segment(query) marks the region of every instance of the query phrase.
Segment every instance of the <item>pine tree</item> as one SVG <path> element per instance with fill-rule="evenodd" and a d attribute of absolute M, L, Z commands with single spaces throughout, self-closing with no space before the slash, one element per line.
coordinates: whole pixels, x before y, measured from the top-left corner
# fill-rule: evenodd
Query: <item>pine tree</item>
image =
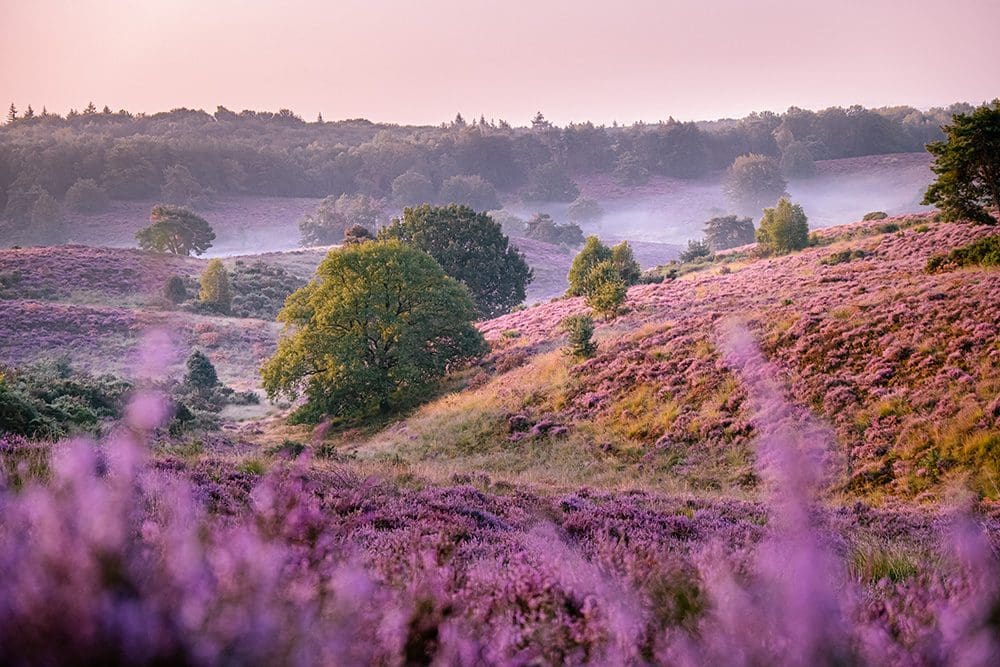
<path fill-rule="evenodd" d="M 13 102 L 11 103 L 9 109 L 7 117 L 7 122 L 9 123 L 14 122 L 17 118 L 17 109 Z"/>
<path fill-rule="evenodd" d="M 210 360 L 200 351 L 196 350 L 191 354 L 186 363 L 188 371 L 185 377 L 185 384 L 198 389 L 210 389 L 218 385 L 219 382 L 216 370 Z"/>
<path fill-rule="evenodd" d="M 317 118 L 317 123 L 322 124 L 324 123 L 324 120 L 321 112 L 319 112 Z"/>
<path fill-rule="evenodd" d="M 32 106 L 29 104 L 27 107 L 23 117 L 25 119 L 29 119 L 34 118 L 35 115 Z"/>
<path fill-rule="evenodd" d="M 83 112 L 84 115 L 91 115 L 96 114 L 97 108 L 91 100 L 85 108 Z"/>

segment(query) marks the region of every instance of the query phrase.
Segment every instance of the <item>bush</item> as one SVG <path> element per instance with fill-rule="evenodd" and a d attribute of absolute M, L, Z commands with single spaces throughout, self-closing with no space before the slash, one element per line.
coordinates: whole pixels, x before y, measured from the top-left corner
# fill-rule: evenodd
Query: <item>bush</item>
<path fill-rule="evenodd" d="M 809 234 L 807 218 L 799 205 L 793 204 L 786 198 L 782 197 L 774 208 L 765 209 L 763 218 L 757 231 L 757 240 L 763 250 L 769 253 L 781 254 L 804 248 L 809 244 Z"/>
<path fill-rule="evenodd" d="M 755 229 L 751 218 L 728 215 L 730 216 L 714 217 L 705 223 L 705 240 L 711 251 L 716 252 L 753 243 L 755 239 Z"/>
<path fill-rule="evenodd" d="M 556 224 L 549 214 L 540 213 L 526 223 L 525 237 L 544 242 L 572 246 L 578 246 L 584 242 L 583 230 L 576 224 Z"/>
<path fill-rule="evenodd" d="M 219 385 L 217 373 L 211 361 L 200 351 L 195 350 L 189 357 L 186 362 L 187 370 L 184 381 L 190 387 L 201 389 L 209 389 Z"/>
<path fill-rule="evenodd" d="M 679 256 L 679 261 L 683 263 L 693 262 L 704 259 L 708 259 L 712 257 L 712 252 L 708 243 L 704 241 L 694 240 L 689 240 L 686 248 Z"/>
<path fill-rule="evenodd" d="M 288 296 L 305 285 L 307 281 L 278 267 L 257 261 L 250 264 L 237 260 L 232 270 L 228 272 L 232 298 L 230 314 L 238 317 L 274 320 Z"/>
<path fill-rule="evenodd" d="M 592 316 L 581 314 L 565 317 L 561 324 L 563 329 L 568 335 L 568 342 L 565 352 L 569 355 L 580 358 L 588 358 L 593 356 L 596 351 L 596 344 L 591 340 L 595 329 Z"/>
<path fill-rule="evenodd" d="M 108 209 L 110 202 L 108 195 L 94 179 L 78 179 L 67 191 L 64 199 L 66 207 L 75 212 L 88 214 L 102 212 Z"/>
<path fill-rule="evenodd" d="M 932 273 L 947 268 L 957 268 L 971 266 L 994 267 L 1000 266 L 1000 235 L 992 235 L 980 239 L 967 245 L 956 248 L 946 255 L 936 255 L 929 258 L 926 268 L 927 272 Z"/>
<path fill-rule="evenodd" d="M 572 222 L 586 224 L 599 222 L 604 217 L 604 210 L 596 200 L 581 197 L 576 199 L 567 209 L 567 217 Z"/>
<path fill-rule="evenodd" d="M 232 306 L 232 296 L 228 273 L 220 258 L 211 259 L 201 276 L 200 283 L 199 300 L 211 309 L 223 314 L 229 314 Z"/>
<path fill-rule="evenodd" d="M 596 264 L 587 275 L 585 290 L 586 302 L 594 311 L 608 319 L 612 319 L 618 314 L 627 295 L 627 287 L 616 266 L 609 260 Z"/>
<path fill-rule="evenodd" d="M 861 249 L 852 250 L 846 249 L 832 254 L 821 259 L 820 262 L 823 265 L 834 265 L 849 262 L 858 259 L 863 259 L 871 254 Z"/>
<path fill-rule="evenodd" d="M 359 224 L 369 229 L 376 229 L 383 219 L 382 202 L 365 195 L 344 195 L 337 197 L 330 196 L 324 199 L 312 213 L 307 214 L 299 224 L 303 245 L 331 245 L 340 243 L 347 229 L 353 225 Z"/>
<path fill-rule="evenodd" d="M 624 282 L 627 286 L 638 284 L 642 271 L 641 267 L 635 259 L 633 251 L 628 241 L 622 241 L 611 248 L 611 260 L 618 271 Z"/>
<path fill-rule="evenodd" d="M 872 211 L 865 214 L 862 219 L 864 221 L 870 221 L 881 220 L 886 218 L 889 216 L 883 211 Z"/>
<path fill-rule="evenodd" d="M 612 259 L 612 252 L 595 234 L 587 237 L 583 247 L 573 260 L 567 277 L 569 285 L 566 295 L 575 296 L 585 295 L 588 277 L 592 269 L 598 264 Z"/>
<path fill-rule="evenodd" d="M 366 227 L 360 224 L 354 224 L 345 231 L 345 235 L 342 244 L 356 244 L 366 242 L 374 239 L 372 232 Z"/>
<path fill-rule="evenodd" d="M 179 304 L 184 302 L 188 297 L 187 289 L 184 279 L 180 276 L 175 275 L 169 278 L 165 283 L 163 289 L 163 296 L 173 304 Z"/>

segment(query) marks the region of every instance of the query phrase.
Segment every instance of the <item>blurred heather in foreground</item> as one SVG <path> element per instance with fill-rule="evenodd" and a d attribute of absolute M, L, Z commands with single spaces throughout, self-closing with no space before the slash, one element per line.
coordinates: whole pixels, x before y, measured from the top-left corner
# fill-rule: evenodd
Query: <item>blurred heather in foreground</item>
<path fill-rule="evenodd" d="M 229 461 L 207 457 L 192 463 L 146 452 L 149 431 L 169 416 L 155 394 L 135 397 L 119 432 L 99 443 L 81 440 L 59 444 L 50 453 L 22 438 L 0 436 L 5 483 L 0 498 L 0 654 L 6 664 L 790 664 L 990 665 L 1000 660 L 1000 589 L 994 548 L 999 522 L 960 512 L 937 516 L 901 510 L 823 509 L 809 503 L 825 480 L 827 429 L 784 400 L 782 385 L 745 330 L 737 327 L 720 337 L 727 365 L 749 389 L 758 439 L 759 472 L 769 503 L 668 497 L 641 492 L 596 493 L 585 490 L 553 499 L 490 486 L 486 476 L 472 484 L 411 490 L 303 460 L 281 464 L 264 477 L 240 470 Z"/>

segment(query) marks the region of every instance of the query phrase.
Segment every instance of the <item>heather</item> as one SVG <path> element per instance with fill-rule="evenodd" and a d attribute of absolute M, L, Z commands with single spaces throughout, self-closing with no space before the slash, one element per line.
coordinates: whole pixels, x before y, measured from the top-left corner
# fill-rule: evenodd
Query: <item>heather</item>
<path fill-rule="evenodd" d="M 756 469 L 766 490 L 758 502 L 637 491 L 606 492 L 582 488 L 546 496 L 475 473 L 437 484 L 385 473 L 365 477 L 350 466 L 276 456 L 263 464 L 212 454 L 178 456 L 148 444 L 168 414 L 154 393 L 142 393 L 129 406 L 123 430 L 100 441 L 76 440 L 56 444 L 40 455 L 35 444 L 16 436 L 0 436 L 0 459 L 17 483 L 0 489 L 0 561 L 7 573 L 0 585 L 0 648 L 9 664 L 96 662 L 196 664 L 241 663 L 328 664 L 340 662 L 392 664 L 990 664 L 1000 656 L 995 627 L 998 520 L 991 507 L 965 504 L 933 511 L 872 509 L 860 503 L 842 508 L 815 505 L 815 495 L 825 483 L 829 431 L 802 408 L 790 403 L 778 369 L 764 358 L 748 331 L 730 325 L 718 333 L 723 365 L 752 391 L 748 409 L 759 428 Z"/>

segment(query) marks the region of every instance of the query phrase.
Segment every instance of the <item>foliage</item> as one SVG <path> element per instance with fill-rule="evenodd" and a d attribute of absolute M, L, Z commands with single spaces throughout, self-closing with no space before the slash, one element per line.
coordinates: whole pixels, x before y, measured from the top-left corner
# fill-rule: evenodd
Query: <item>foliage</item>
<path fill-rule="evenodd" d="M 565 245 L 571 247 L 581 245 L 584 241 L 583 230 L 576 224 L 556 224 L 549 214 L 543 213 L 538 213 L 531 220 L 527 221 L 524 236 L 528 238 L 544 242 Z"/>
<path fill-rule="evenodd" d="M 357 223 L 370 229 L 376 229 L 383 219 L 382 202 L 365 195 L 340 195 L 339 197 L 327 196 L 312 213 L 306 215 L 299 224 L 303 245 L 330 245 L 340 243 L 347 229 Z"/>
<path fill-rule="evenodd" d="M 78 432 L 97 432 L 103 422 L 121 416 L 125 396 L 132 388 L 127 382 L 109 375 L 97 377 L 73 370 L 64 361 L 19 368 L 0 368 L 0 432 L 14 433 L 34 438 L 55 438 Z"/>
<path fill-rule="evenodd" d="M 30 220 L 32 228 L 37 238 L 43 243 L 53 245 L 64 242 L 67 234 L 64 217 L 59 203 L 47 193 L 43 192 L 34 202 L 31 209 Z"/>
<path fill-rule="evenodd" d="M 356 244 L 366 242 L 374 239 L 374 236 L 368 228 L 360 224 L 354 224 L 346 230 L 342 244 Z"/>
<path fill-rule="evenodd" d="M 926 267 L 927 272 L 932 273 L 949 268 L 954 268 L 971 266 L 994 267 L 1000 266 L 1000 235 L 991 235 L 979 239 L 967 245 L 954 248 L 948 254 L 936 255 L 929 258 Z"/>
<path fill-rule="evenodd" d="M 787 184 L 782 174 L 779 164 L 773 157 L 757 154 L 749 154 L 736 157 L 727 174 L 723 186 L 724 192 L 734 206 L 743 212 L 752 213 L 759 211 L 779 198 L 786 195 Z"/>
<path fill-rule="evenodd" d="M 800 205 L 792 204 L 787 198 L 782 197 L 774 208 L 766 208 L 757 233 L 757 241 L 763 250 L 770 253 L 781 254 L 804 248 L 809 244 L 809 232 L 807 219 Z"/>
<path fill-rule="evenodd" d="M 627 286 L 615 264 L 610 259 L 598 263 L 592 267 L 586 275 L 584 293 L 587 303 L 594 311 L 608 319 L 612 319 L 617 316 L 627 296 Z"/>
<path fill-rule="evenodd" d="M 604 217 L 604 210 L 596 200 L 584 197 L 580 197 L 571 203 L 567 210 L 567 217 L 572 222 L 582 224 L 590 224 L 599 222 Z"/>
<path fill-rule="evenodd" d="M 184 165 L 177 164 L 166 168 L 163 173 L 163 184 L 161 188 L 161 199 L 168 204 L 187 207 L 203 207 L 208 203 L 212 192 L 201 185 L 192 174 L 190 170 Z"/>
<path fill-rule="evenodd" d="M 456 364 L 483 354 L 485 342 L 472 324 L 475 308 L 466 288 L 448 276 L 428 254 L 398 241 L 378 241 L 332 251 L 317 269 L 317 279 L 291 296 L 278 317 L 287 327 L 276 353 L 260 371 L 268 396 L 306 394 L 306 402 L 295 414 L 299 420 L 317 421 L 325 415 L 337 417 L 363 417 L 406 405 L 420 396 Z"/>
<path fill-rule="evenodd" d="M 705 235 L 705 241 L 712 252 L 716 252 L 753 243 L 755 242 L 755 229 L 751 218 L 731 215 L 727 216 L 715 217 L 706 222 L 704 231 Z"/>
<path fill-rule="evenodd" d="M 140 230 L 136 235 L 140 247 L 144 250 L 159 252 L 167 252 L 188 257 L 193 251 L 196 255 L 201 255 L 212 246 L 212 242 L 215 238 L 215 233 L 204 219 L 183 208 L 162 204 L 153 207 L 150 216 L 151 225 Z"/>
<path fill-rule="evenodd" d="M 864 221 L 872 221 L 885 219 L 889 216 L 883 211 L 872 211 L 865 214 L 862 219 Z"/>
<path fill-rule="evenodd" d="M 524 300 L 526 287 L 532 278 L 531 270 L 518 250 L 510 245 L 500 226 L 485 213 L 478 213 L 468 206 L 452 204 L 438 207 L 426 205 L 404 209 L 403 216 L 379 232 L 379 240 L 398 239 L 427 253 L 437 261 L 448 275 L 464 284 L 470 291 L 479 317 L 488 319 L 505 313 Z"/>
<path fill-rule="evenodd" d="M 858 259 L 863 259 L 871 254 L 861 249 L 845 249 L 831 254 L 821 259 L 819 264 L 826 265 L 835 265 L 852 261 Z"/>
<path fill-rule="evenodd" d="M 703 258 L 712 258 L 712 249 L 707 241 L 699 240 L 688 240 L 687 247 L 679 256 L 679 261 L 683 263 L 693 262 Z"/>
<path fill-rule="evenodd" d="M 107 194 L 93 178 L 80 178 L 67 191 L 65 197 L 65 205 L 74 212 L 83 213 L 99 213 L 107 210 L 109 206 L 109 199 Z"/>
<path fill-rule="evenodd" d="M 807 144 L 800 141 L 793 141 L 782 150 L 780 162 L 780 168 L 783 175 L 787 178 L 807 178 L 816 175 L 816 165 L 812 154 Z"/>
<path fill-rule="evenodd" d="M 998 219 L 989 209 L 1000 210 L 1000 98 L 967 114 L 957 113 L 950 123 L 942 128 L 946 136 L 945 140 L 929 143 L 926 149 L 936 158 L 932 167 L 937 179 L 926 191 L 922 203 L 939 206 L 945 221 L 967 219 L 986 224 L 996 224 Z"/>
<path fill-rule="evenodd" d="M 618 158 L 613 173 L 614 178 L 619 184 L 632 187 L 644 185 L 648 182 L 650 177 L 649 170 L 644 167 L 641 160 L 634 153 L 628 152 L 624 152 Z"/>
<path fill-rule="evenodd" d="M 433 183 L 429 177 L 421 171 L 410 170 L 398 176 L 392 181 L 391 190 L 391 200 L 399 206 L 404 207 L 434 202 L 436 198 L 436 191 Z"/>
<path fill-rule="evenodd" d="M 628 241 L 623 240 L 611 248 L 611 261 L 618 271 L 622 279 L 627 286 L 638 284 L 641 276 L 642 271 L 641 267 L 635 258 L 631 247 Z"/>
<path fill-rule="evenodd" d="M 217 373 L 214 366 L 204 353 L 196 349 L 188 358 L 186 362 L 187 372 L 184 379 L 185 384 L 198 389 L 211 389 L 219 384 Z"/>
<path fill-rule="evenodd" d="M 186 284 L 184 278 L 180 276 L 174 275 L 169 278 L 164 284 L 163 289 L 163 296 L 173 304 L 180 304 L 187 300 L 188 296 Z"/>
<path fill-rule="evenodd" d="M 560 325 L 568 335 L 566 353 L 572 356 L 580 358 L 591 358 L 596 351 L 597 347 L 592 338 L 594 331 L 594 323 L 591 316 L 584 314 L 576 314 L 565 318 Z"/>
<path fill-rule="evenodd" d="M 278 266 L 271 265 L 258 261 L 247 263 L 238 259 L 229 272 L 230 291 L 232 295 L 231 314 L 238 317 L 273 320 L 283 306 L 287 297 L 306 284 L 306 281 Z"/>
<path fill-rule="evenodd" d="M 526 221 L 504 209 L 491 211 L 487 213 L 492 220 L 501 225 L 501 231 L 509 237 L 521 237 L 525 236 L 527 229 L 527 225 Z"/>
<path fill-rule="evenodd" d="M 208 307 L 220 313 L 227 314 L 231 311 L 232 301 L 232 295 L 228 273 L 221 259 L 215 258 L 209 261 L 200 278 L 199 300 Z"/>
<path fill-rule="evenodd" d="M 565 169 L 554 161 L 537 166 L 530 174 L 528 187 L 523 194 L 524 201 L 535 202 L 572 202 L 580 195 L 579 189 Z"/>
<path fill-rule="evenodd" d="M 588 276 L 593 268 L 599 263 L 612 260 L 612 252 L 595 234 L 586 238 L 583 247 L 573 260 L 567 279 L 569 284 L 567 295 L 574 296 L 579 296 L 586 294 Z"/>
<path fill-rule="evenodd" d="M 443 203 L 464 205 L 476 211 L 496 210 L 502 207 L 494 186 L 480 176 L 458 175 L 447 179 L 442 183 L 439 196 L 439 200 Z"/>

